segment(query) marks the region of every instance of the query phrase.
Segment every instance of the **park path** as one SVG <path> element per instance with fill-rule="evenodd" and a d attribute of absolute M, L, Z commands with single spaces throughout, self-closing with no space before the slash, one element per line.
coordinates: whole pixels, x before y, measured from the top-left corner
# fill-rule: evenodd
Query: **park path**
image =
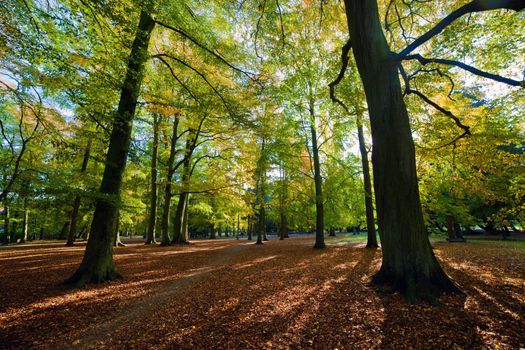
<path fill-rule="evenodd" d="M 65 349 L 94 348 L 111 338 L 115 330 L 138 320 L 144 319 L 149 315 L 158 310 L 162 309 L 174 299 L 191 290 L 191 286 L 205 279 L 207 276 L 231 261 L 242 251 L 247 249 L 248 244 L 243 243 L 215 250 L 205 266 L 190 270 L 179 278 L 162 284 L 151 294 L 144 296 L 118 311 L 116 315 L 110 319 L 100 324 L 96 324 L 87 329 L 84 335 L 71 343 L 62 343 L 55 346 L 54 349 L 59 350 Z"/>

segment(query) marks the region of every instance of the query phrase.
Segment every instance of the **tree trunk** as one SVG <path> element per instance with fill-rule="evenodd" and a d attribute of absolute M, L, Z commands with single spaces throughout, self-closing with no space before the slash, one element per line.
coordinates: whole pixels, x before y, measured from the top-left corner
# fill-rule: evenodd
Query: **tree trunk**
<path fill-rule="evenodd" d="M 163 208 L 161 228 L 162 232 L 161 242 L 161 246 L 170 246 L 169 227 L 169 216 L 171 199 L 172 195 L 171 191 L 172 185 L 172 181 L 175 169 L 174 168 L 174 164 L 176 152 L 176 146 L 178 138 L 177 133 L 179 121 L 179 115 L 174 116 L 172 135 L 170 145 L 170 153 L 167 168 L 168 168 L 166 182 L 164 192 L 164 204 Z"/>
<path fill-rule="evenodd" d="M 396 63 L 389 58 L 390 50 L 382 30 L 376 1 L 345 0 L 346 11 L 353 52 L 366 94 L 371 124 L 373 143 L 372 159 L 379 230 L 383 252 L 381 269 L 375 277 L 373 282 L 390 284 L 394 290 L 400 290 L 411 302 L 423 299 L 433 301 L 440 292 L 458 290 L 442 269 L 434 255 L 425 229 L 419 195 L 415 161 L 415 153 L 407 110 L 404 103 Z"/>
<path fill-rule="evenodd" d="M 256 186 L 256 206 L 258 203 L 257 220 L 257 239 L 256 244 L 263 244 L 263 236 L 265 236 L 266 227 L 265 206 L 265 187 L 266 165 L 266 146 L 266 141 L 263 137 L 261 145 L 261 152 L 256 169 L 256 179 L 257 177 Z"/>
<path fill-rule="evenodd" d="M 17 225 L 18 227 L 17 221 L 13 221 L 11 227 L 12 225 L 11 230 L 10 234 L 11 234 L 10 238 L 10 242 L 12 243 L 16 243 L 17 232 L 18 228 Z M 17 219 L 16 216 L 16 211 L 15 214 L 15 220 Z"/>
<path fill-rule="evenodd" d="M 148 225 L 145 244 L 156 244 L 155 237 L 155 232 L 157 212 L 157 162 L 159 142 L 159 127 L 160 121 L 158 116 L 154 112 L 153 117 L 153 127 L 154 135 L 152 149 L 151 172 L 150 195 L 150 205 Z"/>
<path fill-rule="evenodd" d="M 287 234 L 287 221 L 286 214 L 283 209 L 282 211 L 281 209 L 280 218 L 280 240 L 284 240 L 286 238 Z"/>
<path fill-rule="evenodd" d="M 187 194 L 186 198 L 186 202 L 183 220 L 182 225 L 182 234 L 183 240 L 187 243 L 189 243 L 189 216 L 189 194 Z"/>
<path fill-rule="evenodd" d="M 280 240 L 284 240 L 287 236 L 287 226 L 286 205 L 288 192 L 287 179 L 287 174 L 283 164 L 281 164 L 280 175 L 281 176 L 282 188 L 280 199 L 280 223 L 279 227 L 280 235 Z"/>
<path fill-rule="evenodd" d="M 456 234 L 454 224 L 454 217 L 451 215 L 446 215 L 446 223 L 448 238 L 449 240 L 453 240 L 456 239 Z"/>
<path fill-rule="evenodd" d="M 114 267 L 113 256 L 113 245 L 123 172 L 125 168 L 131 138 L 132 124 L 141 87 L 145 64 L 148 57 L 148 45 L 155 23 L 146 8 L 145 9 L 141 11 L 139 24 L 128 61 L 126 76 L 122 86 L 119 104 L 113 124 L 100 191 L 102 197 L 97 201 L 89 238 L 82 263 L 76 272 L 66 282 L 79 286 L 91 282 L 99 283 L 120 276 Z"/>
<path fill-rule="evenodd" d="M 66 220 L 63 225 L 58 238 L 59 240 L 63 240 L 67 238 L 67 235 L 69 231 L 70 225 L 70 221 L 68 220 Z"/>
<path fill-rule="evenodd" d="M 263 237 L 265 234 L 265 213 L 264 200 L 261 205 L 260 203 L 258 214 L 257 235 L 257 239 L 256 244 L 263 244 Z"/>
<path fill-rule="evenodd" d="M 27 204 L 27 200 L 28 199 L 24 198 L 23 218 L 22 229 L 22 236 L 20 242 L 20 243 L 24 243 L 27 241 L 28 237 L 28 221 L 29 223 L 28 216 Z"/>
<path fill-rule="evenodd" d="M 247 236 L 247 240 L 252 240 L 253 228 L 253 220 L 251 215 L 249 216 L 248 217 L 248 225 Z"/>
<path fill-rule="evenodd" d="M 367 231 L 368 235 L 366 248 L 377 248 L 378 246 L 376 235 L 374 215 L 373 201 L 372 188 L 369 164 L 368 155 L 365 142 L 363 128 L 362 111 L 358 109 L 357 112 L 357 124 L 359 148 L 360 152 L 362 165 L 365 196 L 365 203 L 367 227 Z"/>
<path fill-rule="evenodd" d="M 118 210 L 115 228 L 114 241 L 113 245 L 114 247 L 125 246 L 125 244 L 123 244 L 121 240 L 120 229 L 120 210 Z"/>
<path fill-rule="evenodd" d="M 314 106 L 311 84 L 309 84 L 310 94 L 309 104 L 310 120 L 310 129 L 312 141 L 312 155 L 314 166 L 314 177 L 316 197 L 316 238 L 314 248 L 320 249 L 325 248 L 324 235 L 324 201 L 322 189 L 322 179 L 320 167 L 319 150 L 317 139 L 316 121 L 315 117 Z"/>
<path fill-rule="evenodd" d="M 171 244 L 181 244 L 190 243 L 182 236 L 183 224 L 183 220 L 186 210 L 187 201 L 188 193 L 187 193 L 189 184 L 191 167 L 191 156 L 193 152 L 193 148 L 192 145 L 196 142 L 189 137 L 188 136 L 186 143 L 186 148 L 185 157 L 183 165 L 182 186 L 182 191 L 179 197 L 179 201 L 178 203 L 174 220 L 174 235 Z"/>
<path fill-rule="evenodd" d="M 10 242 L 10 209 L 6 199 L 4 199 L 4 243 L 7 244 Z"/>
<path fill-rule="evenodd" d="M 66 246 L 73 246 L 76 236 L 76 230 L 78 218 L 79 211 L 81 202 L 81 197 L 77 194 L 74 200 L 73 209 L 71 213 L 70 222 L 68 237 L 66 244 Z M 88 163 L 90 156 L 92 144 L 92 140 L 91 137 L 88 141 L 84 154 L 80 172 L 80 174 L 86 173 Z"/>

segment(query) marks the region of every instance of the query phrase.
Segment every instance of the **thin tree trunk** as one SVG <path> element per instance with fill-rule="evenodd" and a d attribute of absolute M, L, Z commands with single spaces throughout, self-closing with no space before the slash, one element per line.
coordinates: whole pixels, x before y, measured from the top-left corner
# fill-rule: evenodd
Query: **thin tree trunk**
<path fill-rule="evenodd" d="M 148 57 L 148 45 L 155 23 L 147 9 L 142 9 L 140 16 L 140 20 L 129 58 L 126 75 L 121 91 L 120 100 L 113 124 L 100 191 L 103 197 L 97 200 L 96 207 L 91 227 L 90 234 L 83 260 L 79 268 L 66 282 L 79 286 L 91 282 L 101 282 L 110 280 L 121 275 L 115 269 L 113 259 L 113 246 L 123 173 L 125 169 L 129 147 L 131 139 L 132 124 L 141 87 L 145 64 Z"/>
<path fill-rule="evenodd" d="M 189 193 L 186 197 L 186 202 L 183 220 L 182 225 L 182 234 L 183 240 L 187 243 L 189 243 L 189 238 L 190 240 L 189 233 Z"/>
<path fill-rule="evenodd" d="M 66 239 L 67 235 L 69 231 L 70 225 L 70 221 L 68 220 L 66 220 L 63 225 L 58 238 L 59 240 L 63 240 Z"/>
<path fill-rule="evenodd" d="M 27 241 L 28 237 L 28 230 L 29 216 L 28 218 L 29 213 L 27 207 L 27 198 L 24 198 L 23 209 L 23 215 L 22 232 L 22 236 L 20 242 L 20 243 L 24 243 Z"/>
<path fill-rule="evenodd" d="M 77 224 L 79 211 L 81 202 L 81 198 L 79 194 L 76 194 L 74 201 L 73 208 L 70 219 L 70 224 L 68 238 L 65 246 L 73 246 L 75 241 Z M 91 137 L 88 141 L 84 154 L 80 174 L 84 174 L 86 172 L 88 163 L 90 156 L 92 144 L 92 140 Z"/>
<path fill-rule="evenodd" d="M 319 150 L 317 139 L 316 121 L 314 107 L 314 103 L 311 84 L 309 84 L 310 96 L 309 102 L 310 122 L 310 129 L 312 141 L 312 155 L 314 166 L 314 178 L 316 197 L 316 238 L 314 248 L 320 249 L 325 248 L 324 235 L 324 201 L 322 189 L 322 179 L 320 167 Z"/>
<path fill-rule="evenodd" d="M 170 153 L 167 168 L 168 168 L 166 182 L 164 192 L 164 203 L 162 217 L 161 227 L 162 233 L 161 242 L 161 246 L 170 246 L 169 227 L 169 216 L 171 199 L 172 195 L 171 191 L 174 172 L 174 164 L 176 152 L 176 144 L 178 139 L 177 134 L 178 127 L 179 121 L 179 115 L 174 116 L 172 135 L 170 145 Z"/>
<path fill-rule="evenodd" d="M 247 240 L 252 240 L 253 228 L 253 219 L 251 215 L 249 216 L 248 217 L 248 225 Z"/>
<path fill-rule="evenodd" d="M 282 188 L 280 199 L 280 236 L 280 240 L 284 240 L 287 236 L 287 225 L 286 204 L 288 196 L 288 185 L 286 169 L 285 170 L 284 164 L 281 164 L 280 175 L 281 176 Z"/>
<path fill-rule="evenodd" d="M 182 186 L 182 191 L 179 197 L 179 201 L 178 203 L 174 220 L 174 235 L 171 244 L 184 244 L 189 242 L 183 238 L 182 234 L 183 224 L 183 219 L 185 214 L 187 202 L 188 190 L 190 176 L 191 166 L 191 156 L 193 152 L 192 146 L 195 142 L 188 136 L 186 143 L 186 148 L 185 157 L 183 165 Z"/>
<path fill-rule="evenodd" d="M 455 240 L 456 238 L 456 234 L 454 226 L 454 217 L 451 215 L 446 215 L 445 220 L 446 220 L 446 224 L 448 237 L 449 240 Z"/>
<path fill-rule="evenodd" d="M 362 112 L 359 108 L 357 111 L 357 124 L 359 148 L 361 157 L 362 166 L 365 197 L 366 220 L 367 224 L 367 231 L 368 235 L 366 248 L 377 248 L 378 246 L 375 227 L 374 213 L 372 189 L 372 184 L 368 156 L 364 136 L 363 127 Z"/>
<path fill-rule="evenodd" d="M 15 221 L 12 222 L 11 233 L 10 242 L 12 243 L 16 243 L 17 238 L 16 240 L 17 232 L 18 228 L 17 221 Z M 17 216 L 15 211 L 15 220 L 16 220 L 16 216 Z"/>
<path fill-rule="evenodd" d="M 424 224 L 418 188 L 415 161 L 415 153 L 407 110 L 403 100 L 399 78 L 397 63 L 391 60 L 389 47 L 382 30 L 376 1 L 345 0 L 345 5 L 353 51 L 366 95 L 371 123 L 373 146 L 372 158 L 379 231 L 383 250 L 382 265 L 380 270 L 373 280 L 377 283 L 386 283 L 405 294 L 410 301 L 425 299 L 433 301 L 436 295 L 443 291 L 458 290 L 443 271 L 433 253 Z"/>
<path fill-rule="evenodd" d="M 159 141 L 159 129 L 160 119 L 154 112 L 153 117 L 153 127 L 154 135 L 152 149 L 151 174 L 150 193 L 150 205 L 148 225 L 145 244 L 156 244 L 155 237 L 155 232 L 157 212 L 157 164 Z"/>
<path fill-rule="evenodd" d="M 4 220 L 4 243 L 7 244 L 10 242 L 10 208 L 7 202 L 7 199 L 4 199 L 4 215 L 5 213 Z"/>
<path fill-rule="evenodd" d="M 113 245 L 115 246 L 113 247 L 125 246 L 125 244 L 123 244 L 121 240 L 120 229 L 120 210 L 118 210 L 115 228 L 115 232 L 114 237 L 115 237 Z"/>
<path fill-rule="evenodd" d="M 265 206 L 265 187 L 266 165 L 266 156 L 265 151 L 266 141 L 263 137 L 262 141 L 260 158 L 259 158 L 256 170 L 256 175 L 257 179 L 256 184 L 256 196 L 259 206 L 257 216 L 257 239 L 256 244 L 263 244 L 263 236 L 265 236 L 266 227 Z"/>

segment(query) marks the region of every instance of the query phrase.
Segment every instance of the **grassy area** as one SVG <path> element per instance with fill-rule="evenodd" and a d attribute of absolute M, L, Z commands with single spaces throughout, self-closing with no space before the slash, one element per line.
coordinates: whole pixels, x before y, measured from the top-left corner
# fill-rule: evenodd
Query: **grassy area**
<path fill-rule="evenodd" d="M 468 243 L 488 245 L 504 247 L 509 247 L 514 248 L 525 249 L 525 241 L 507 240 L 496 239 L 492 240 L 482 238 L 474 237 L 466 237 Z M 326 241 L 330 245 L 334 245 L 348 243 L 366 243 L 367 239 L 367 235 L 366 232 L 362 232 L 357 235 L 353 235 L 352 233 L 338 233 L 336 237 L 331 237 Z M 446 243 L 447 234 L 433 234 L 429 236 L 429 238 L 431 243 Z M 378 243 L 380 240 L 378 235 L 378 237 Z"/>
<path fill-rule="evenodd" d="M 494 240 L 480 239 L 472 238 L 468 237 L 467 239 L 469 243 L 485 245 L 489 245 L 503 247 L 508 247 L 521 249 L 525 249 L 525 241 L 500 240 Z"/>

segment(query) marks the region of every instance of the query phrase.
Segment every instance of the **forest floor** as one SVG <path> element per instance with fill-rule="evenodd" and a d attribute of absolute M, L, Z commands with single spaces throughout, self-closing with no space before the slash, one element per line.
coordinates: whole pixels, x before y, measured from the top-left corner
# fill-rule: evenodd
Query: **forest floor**
<path fill-rule="evenodd" d="M 0 250 L 0 349 L 164 349 L 251 349 L 407 349 L 525 349 L 525 244 L 483 242 L 453 243 L 433 242 L 437 256 L 446 270 L 465 291 L 466 295 L 443 295 L 438 306 L 406 304 L 400 295 L 382 294 L 369 285 L 370 278 L 380 265 L 380 252 L 364 249 L 364 236 L 339 235 L 327 239 L 328 249 L 312 250 L 313 237 L 296 237 L 281 241 L 274 239 L 259 247 L 245 239 L 201 240 L 186 246 L 167 247 L 151 246 L 135 243 L 115 250 L 116 265 L 125 279 L 80 289 L 69 289 L 60 283 L 75 270 L 81 260 L 84 246 L 31 245 Z"/>

